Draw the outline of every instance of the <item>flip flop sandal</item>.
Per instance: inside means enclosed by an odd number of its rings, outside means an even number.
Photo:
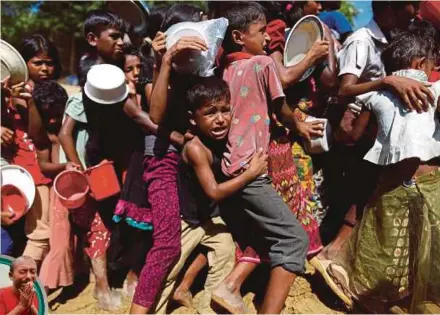
[[[330,288],[342,301],[350,310],[353,306],[353,302],[351,298],[351,294],[347,294],[345,290],[341,288],[337,281],[329,274],[328,269],[330,265],[335,262],[328,260],[324,260],[318,259],[315,255],[309,262],[321,275],[326,283]]]
[[[352,306],[353,304],[353,298],[356,298],[355,297],[352,293],[349,288],[349,280],[348,275],[346,271],[342,266],[335,262],[331,262],[328,266],[326,270],[329,275],[334,282],[339,288],[339,289],[343,291],[346,296],[349,297],[352,302]],[[338,274],[343,277],[344,281],[344,284],[336,275],[336,273],[340,273]]]

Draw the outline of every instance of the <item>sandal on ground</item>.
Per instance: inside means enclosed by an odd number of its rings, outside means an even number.
[[[332,274],[331,274],[329,270],[331,265],[336,264],[330,260],[321,260],[315,256],[309,261],[312,266],[321,274],[324,279],[326,283],[330,288],[342,301],[347,307],[347,308],[352,309],[353,303],[350,292],[346,290],[344,286],[340,284],[339,280]],[[348,277],[345,272],[344,279],[345,277],[347,281],[348,286]]]

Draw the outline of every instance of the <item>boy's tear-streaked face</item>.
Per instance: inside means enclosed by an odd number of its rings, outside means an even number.
[[[267,25],[266,18],[262,19],[257,21],[253,23],[249,26],[247,31],[241,33],[242,35],[243,47],[243,51],[255,55],[266,55],[265,47],[269,44],[270,38],[267,32],[266,27]]]
[[[206,136],[215,140],[221,140],[226,138],[228,133],[231,121],[231,107],[230,103],[225,100],[221,100],[219,101],[206,104],[195,111],[194,118],[195,123],[198,129]]]

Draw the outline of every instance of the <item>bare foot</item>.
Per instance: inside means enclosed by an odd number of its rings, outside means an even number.
[[[212,294],[212,300],[217,304],[224,308],[233,314],[244,314],[249,313],[244,303],[241,295],[238,291],[234,291],[226,284],[222,282],[217,287],[213,289]]]
[[[98,301],[97,303],[99,308],[104,310],[113,311],[117,310],[121,305],[121,295],[117,292],[113,290],[108,289],[106,290],[99,289],[95,286],[94,292],[94,296]]]
[[[138,282],[136,281],[130,282],[127,280],[124,281],[124,282],[122,291],[124,296],[130,298],[134,296],[135,290]]]
[[[194,308],[192,295],[190,291],[188,290],[179,290],[179,288],[174,292],[173,299],[173,300],[184,306],[188,308]]]

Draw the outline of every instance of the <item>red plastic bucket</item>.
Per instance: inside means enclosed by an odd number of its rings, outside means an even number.
[[[113,164],[113,162],[104,160],[104,161],[97,165],[91,168],[87,169],[84,173],[86,175],[88,183],[90,187],[93,198],[99,201],[110,197],[115,195],[119,193],[121,189],[119,183]]]
[[[28,210],[27,200],[25,196],[20,189],[13,185],[8,184],[1,187],[1,206],[2,212],[9,212],[14,214],[13,221],[15,221],[22,217],[26,212],[27,208]]]
[[[78,208],[82,206],[86,200],[87,195],[90,189],[86,176],[82,173],[78,171],[74,170],[67,170],[62,172],[55,178],[54,185],[54,190],[56,194],[59,198],[62,205],[70,209],[74,209]]]

